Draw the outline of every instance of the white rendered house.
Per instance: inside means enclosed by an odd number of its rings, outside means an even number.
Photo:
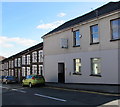
[[[43,41],[44,61],[44,69],[45,75],[44,75],[47,82],[73,83],[79,83],[98,84],[120,84],[118,80],[119,79],[119,75],[118,73],[120,72],[118,68],[120,65],[118,59],[119,59],[120,51],[120,7],[119,9],[120,2],[111,2],[95,10],[82,16],[76,18],[65,23],[42,37],[44,42]]]

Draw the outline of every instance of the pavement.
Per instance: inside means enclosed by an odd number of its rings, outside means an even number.
[[[91,91],[105,93],[116,94],[120,95],[120,86],[110,85],[98,85],[84,84],[75,84],[71,83],[73,84],[69,83],[48,83],[47,81],[46,86],[49,87],[61,88],[68,89],[73,89],[78,90]]]

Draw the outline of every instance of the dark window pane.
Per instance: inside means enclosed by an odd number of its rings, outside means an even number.
[[[98,29],[98,25],[93,25],[95,26],[91,26],[91,43],[95,43],[99,42],[99,38]]]
[[[112,39],[120,39],[120,19],[115,20],[111,21],[112,33]]]
[[[80,35],[79,31],[74,31],[74,44],[75,46],[79,46],[80,44]]]

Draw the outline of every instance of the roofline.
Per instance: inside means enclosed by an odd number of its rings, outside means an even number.
[[[101,6],[92,11],[91,11],[81,16],[79,16],[73,19],[72,19],[62,24],[63,24],[52,30],[49,32],[47,34],[43,35],[41,38],[44,39],[44,37],[48,36],[48,35],[58,32],[64,29],[70,28],[69,27],[72,27],[81,23],[85,22],[85,21],[87,21],[87,20],[83,21],[82,22],[72,25],[57,31],[53,31],[54,30],[63,25],[66,23],[70,22],[70,21],[74,21],[75,19],[77,19],[77,18],[82,18],[84,16],[88,15],[89,14],[96,11],[99,9],[109,4],[111,4],[111,3],[119,3],[120,1],[117,1],[117,2],[110,2],[102,6]],[[95,19],[97,17],[91,18],[89,20],[92,20]],[[102,14],[102,15],[98,16],[99,17],[103,16],[103,15],[105,15],[105,14]],[[110,11],[113,12],[113,11]],[[107,14],[107,13],[106,13]],[[53,32],[52,31],[53,31]],[[51,32],[51,33],[50,33]]]
[[[16,54],[2,60],[3,61],[5,61],[14,57],[15,57],[20,54],[22,55],[26,53],[26,51],[27,53],[29,49],[30,51],[30,49],[38,46],[41,45],[40,49],[41,48],[43,48],[43,42],[40,43],[35,45],[30,47],[31,48],[28,48]],[[37,49],[38,49],[38,48],[37,47]]]

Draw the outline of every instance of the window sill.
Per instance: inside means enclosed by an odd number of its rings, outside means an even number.
[[[90,43],[90,45],[100,44],[98,43],[100,42],[95,42],[97,43]]]
[[[75,45],[72,47],[80,47],[80,45]]]
[[[115,41],[116,41],[120,40],[120,39],[111,39],[110,42]]]
[[[101,77],[103,76],[99,75],[92,74],[89,76]]]
[[[80,73],[73,73],[73,75],[83,75]]]

